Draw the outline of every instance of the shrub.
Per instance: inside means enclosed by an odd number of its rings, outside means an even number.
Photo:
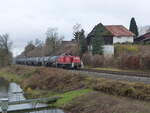
[[[146,57],[142,57],[141,64],[143,65],[141,67],[145,69],[150,69],[150,57],[148,56]]]
[[[92,58],[92,66],[95,67],[102,67],[104,64],[104,57],[101,55],[94,55]]]
[[[82,56],[82,60],[85,66],[86,65],[91,66],[92,62],[92,55],[88,53],[87,53]]]
[[[129,56],[126,60],[125,65],[126,67],[134,69],[140,68],[140,57],[138,56]]]
[[[127,66],[125,66],[126,59],[127,61],[128,55],[127,54],[123,54],[118,57],[117,58],[117,65],[119,68],[123,68]]]
[[[105,57],[104,62],[104,66],[107,67],[117,67],[118,65],[117,66],[118,62],[118,59],[114,57]]]
[[[86,65],[94,67],[100,67],[104,65],[104,57],[101,55],[94,55],[94,56],[88,53],[87,53],[83,55],[82,60],[85,66]]]
[[[116,63],[115,61],[116,65],[117,66],[120,68],[124,68],[135,69],[139,69],[141,66],[141,57],[139,56],[130,56],[127,54],[124,54],[120,55],[120,56],[116,58]]]
[[[136,93],[136,92],[135,88],[131,87],[129,87],[125,89],[124,94],[125,96],[134,97],[134,96]]]
[[[116,56],[120,56],[120,55],[125,53],[129,55],[134,55],[139,53],[140,51],[139,46],[137,45],[126,44],[124,45],[116,45],[115,48],[115,54]]]

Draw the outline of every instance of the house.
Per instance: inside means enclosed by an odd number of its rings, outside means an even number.
[[[93,30],[89,33],[87,38],[88,44],[91,44],[92,40],[93,36],[94,37],[96,29],[101,29],[105,30],[102,32],[104,32],[103,34],[104,44],[106,45],[110,44],[113,45],[111,44],[122,43],[133,43],[134,41],[135,34],[131,32],[126,28],[122,25],[107,25],[103,26],[100,22],[100,24],[96,25]]]
[[[145,43],[150,43],[150,32],[147,33],[142,35],[134,39],[135,43],[142,43],[140,42]]]
[[[104,27],[104,25],[100,23],[101,24],[96,25],[90,33],[89,33],[87,38],[88,48],[91,52],[92,48],[92,40],[96,35],[98,32],[101,33],[102,39],[104,43],[103,46],[105,54],[106,53],[113,54],[114,52],[114,48],[113,44],[120,43],[133,43],[134,41],[135,34],[131,32],[126,28],[122,25],[105,25]]]
[[[77,40],[73,39],[69,41],[62,41],[61,49],[57,51],[59,55],[60,54],[65,53],[72,54],[73,55],[77,53],[75,53],[76,51],[75,52],[76,45],[76,41]]]
[[[62,41],[62,45],[72,45],[76,44],[76,40],[74,39],[70,40],[72,41]]]

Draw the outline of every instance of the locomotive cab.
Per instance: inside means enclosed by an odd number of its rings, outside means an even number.
[[[76,69],[81,68],[81,61],[79,56],[63,55],[61,56],[59,56],[57,60],[57,67],[66,68],[72,69]]]

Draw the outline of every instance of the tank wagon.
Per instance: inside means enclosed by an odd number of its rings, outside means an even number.
[[[45,66],[58,67],[63,68],[76,69],[80,69],[83,65],[83,64],[79,56],[74,56],[63,54],[65,55],[55,56],[39,57],[31,57],[17,58],[16,60],[16,64],[24,65],[37,66]]]

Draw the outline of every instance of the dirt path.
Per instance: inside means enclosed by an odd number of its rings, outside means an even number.
[[[83,73],[85,75],[91,76],[104,78],[116,80],[127,81],[134,82],[138,82],[148,84],[150,84],[150,78],[148,77],[139,77],[135,76],[121,75],[115,74],[101,73],[94,72],[82,71],[74,71],[72,72]]]

